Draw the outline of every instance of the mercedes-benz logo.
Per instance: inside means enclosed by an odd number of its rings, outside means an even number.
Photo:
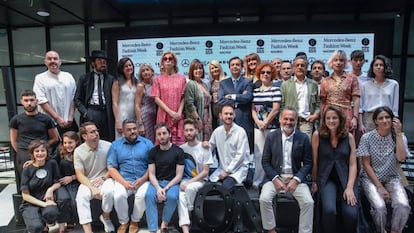
[[[188,67],[190,63],[191,62],[187,59],[183,59],[181,62],[181,65],[184,67]]]

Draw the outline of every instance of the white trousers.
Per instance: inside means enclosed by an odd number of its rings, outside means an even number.
[[[189,211],[192,211],[194,208],[194,203],[196,195],[199,189],[201,189],[204,183],[205,182],[197,181],[195,182],[189,183],[185,191],[180,190],[179,197],[178,207],[179,221],[179,226],[185,225],[189,225],[190,223]],[[184,183],[188,181],[189,180],[185,180],[181,182]]]
[[[91,223],[92,221],[91,211],[90,206],[90,202],[93,198],[91,191],[86,185],[80,184],[76,197],[76,202],[79,219],[79,223],[83,225],[84,224]],[[114,183],[113,179],[108,178],[99,188],[101,192],[102,199],[102,203],[101,207],[103,211],[107,213],[111,212],[114,204],[113,197]]]
[[[270,129],[262,130],[254,128],[254,156],[255,170],[253,180],[253,185],[255,186],[259,186],[263,181],[265,177],[265,173],[262,166],[262,158],[266,136],[271,132],[275,130],[276,129]]]
[[[314,202],[311,195],[309,188],[306,184],[300,183],[292,194],[299,204],[300,212],[299,222],[298,233],[312,233],[313,223],[313,218]],[[260,204],[260,210],[262,219],[263,229],[267,230],[275,229],[276,225],[275,217],[273,209],[273,201],[274,197],[278,192],[275,188],[274,184],[270,181],[265,183],[262,189],[259,200]]]
[[[149,183],[149,181],[144,182],[137,190],[127,190],[123,185],[116,181],[114,183],[114,207],[117,213],[118,218],[120,224],[126,224],[129,222],[129,218],[128,213],[129,213],[128,198],[131,195],[135,195],[133,211],[130,219],[134,222],[139,222],[141,219],[145,211],[145,196]]]

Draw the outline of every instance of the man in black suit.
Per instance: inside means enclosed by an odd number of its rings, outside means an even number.
[[[265,142],[262,160],[262,165],[266,175],[266,182],[263,186],[259,199],[263,228],[270,233],[274,233],[276,225],[273,207],[273,199],[276,194],[280,192],[290,192],[298,202],[300,210],[298,233],[312,233],[313,223],[313,213],[314,203],[308,186],[303,182],[306,175],[310,173],[312,166],[312,154],[311,145],[308,136],[296,129],[296,125],[298,116],[295,108],[286,108],[281,111],[281,115],[279,119],[281,128],[268,134]]]
[[[253,93],[252,80],[248,78],[243,77],[241,74],[243,66],[243,61],[238,57],[234,57],[229,60],[229,68],[231,73],[231,77],[220,81],[220,85],[218,93],[218,97],[220,106],[227,105],[232,105],[235,110],[235,123],[245,129],[247,134],[251,153],[253,150],[253,123],[251,109],[251,104],[253,97]]]
[[[107,65],[107,55],[105,51],[97,50],[91,52],[90,60],[93,71],[83,75],[78,79],[77,88],[74,101],[77,108],[80,113],[80,123],[88,121],[94,122],[99,130],[99,132],[101,139],[111,142],[115,139],[115,134],[114,117],[112,107],[112,96],[111,91],[114,78],[112,75],[106,73]]]

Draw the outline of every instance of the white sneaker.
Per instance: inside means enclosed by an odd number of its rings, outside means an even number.
[[[115,231],[115,229],[110,219],[109,218],[107,219],[104,218],[101,214],[99,218],[100,220],[104,226],[104,228],[105,232],[110,233]]]

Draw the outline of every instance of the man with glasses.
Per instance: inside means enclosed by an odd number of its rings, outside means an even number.
[[[81,136],[85,142],[75,149],[74,154],[74,166],[77,179],[80,183],[76,199],[79,222],[82,226],[85,233],[92,233],[92,225],[91,227],[92,218],[90,204],[90,200],[95,199],[102,200],[102,208],[103,212],[100,218],[101,222],[104,224],[105,232],[114,232],[114,227],[109,217],[113,207],[113,197],[114,183],[109,174],[107,168],[107,154],[110,147],[111,143],[100,139],[99,132],[94,122],[86,122],[81,125],[80,130]]]

